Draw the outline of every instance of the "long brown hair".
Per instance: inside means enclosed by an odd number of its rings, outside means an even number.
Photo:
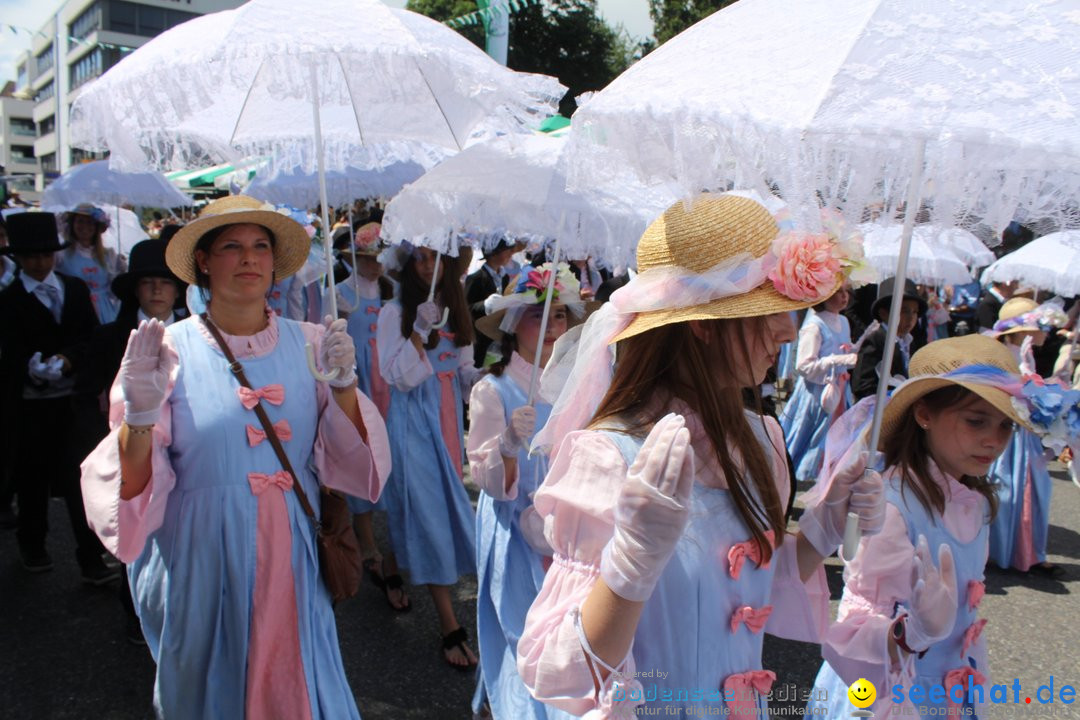
[[[898,466],[901,473],[901,495],[909,489],[927,511],[935,511],[940,515],[944,513],[946,500],[944,490],[931,478],[928,461],[931,455],[925,432],[920,428],[914,416],[915,402],[905,412],[898,430],[887,437],[884,449],[886,467]],[[960,385],[950,385],[928,393],[919,399],[930,411],[936,413],[950,407],[959,408],[976,401],[979,397]],[[990,521],[995,517],[998,507],[998,498],[994,487],[988,477],[964,476],[957,480],[986,498],[990,508]]]
[[[783,539],[785,529],[784,512],[770,462],[745,414],[741,387],[722,385],[718,376],[736,377],[733,356],[735,352],[741,352],[743,362],[749,367],[749,349],[740,319],[702,321],[713,338],[707,345],[694,335],[688,322],[668,324],[620,341],[617,346],[617,362],[612,382],[593,419],[591,427],[602,426],[604,420],[617,418],[632,435],[644,435],[665,412],[664,405],[649,401],[658,394],[682,400],[698,415],[709,438],[739,515],[766,557],[770,557],[774,545],[766,540],[765,533],[772,529],[778,546]],[[729,447],[738,448],[745,470],[741,470],[729,451]]]
[[[460,348],[472,344],[474,340],[473,322],[465,297],[463,285],[461,281],[461,259],[444,254],[441,259],[442,277],[438,285],[438,293],[443,305],[449,309],[448,328],[455,333],[454,345]],[[400,300],[402,307],[401,332],[403,337],[410,338],[415,320],[417,307],[427,300],[430,287],[417,273],[414,259],[410,254],[400,274]],[[425,347],[432,350],[439,343],[439,335],[432,333]]]

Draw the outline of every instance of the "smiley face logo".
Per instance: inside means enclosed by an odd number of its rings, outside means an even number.
[[[874,685],[864,678],[860,678],[848,688],[848,700],[856,707],[862,709],[867,708],[873,704],[876,698],[876,689]]]

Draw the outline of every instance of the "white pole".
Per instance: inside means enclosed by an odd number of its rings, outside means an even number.
[[[907,267],[914,225],[919,209],[921,189],[925,160],[926,139],[921,138],[916,141],[913,154],[913,167],[908,189],[898,262],[891,301],[883,356],[870,435],[869,446],[871,460],[868,464],[867,471],[884,469],[877,466],[882,462],[878,450],[882,422],[895,348],[898,326],[903,299]],[[845,538],[843,550],[844,559],[849,562],[854,558],[858,544],[858,532],[851,529],[853,525],[857,526],[857,515],[849,513],[845,530]]]
[[[540,368],[550,311],[553,299],[555,282],[557,274],[561,240],[561,231],[555,241],[550,273],[538,338],[538,344],[533,362],[533,367],[530,379],[528,397],[528,405],[533,406],[535,402],[535,395]]]
[[[431,284],[430,284],[427,302],[434,302],[436,287],[438,283],[439,272],[441,260],[441,254],[437,250]]]
[[[355,232],[353,229],[353,206],[351,202],[348,207],[348,218],[350,251],[353,277],[354,293],[357,306],[359,306],[359,286],[357,268],[357,260],[355,240]]]

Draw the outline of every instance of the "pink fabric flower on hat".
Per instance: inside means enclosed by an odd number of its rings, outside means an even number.
[[[367,248],[372,246],[378,241],[381,230],[381,225],[376,222],[370,222],[360,227],[357,231],[355,239],[357,247],[362,248]]]
[[[813,301],[823,299],[834,287],[841,268],[841,261],[836,255],[834,244],[828,235],[796,232],[781,233],[773,242],[772,251],[776,258],[776,262],[768,276],[780,294],[797,301]]]

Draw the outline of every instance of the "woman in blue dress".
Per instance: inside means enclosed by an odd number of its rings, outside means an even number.
[[[463,481],[464,436],[463,403],[478,372],[473,365],[473,328],[461,280],[463,269],[459,258],[443,256],[436,269],[436,253],[426,248],[403,246],[392,251],[400,268],[400,297],[385,304],[379,314],[376,337],[380,372],[391,388],[387,425],[391,439],[393,471],[384,499],[392,551],[383,558],[388,598],[395,609],[404,610],[411,606],[397,568],[408,570],[413,584],[427,584],[438,614],[443,657],[453,667],[468,669],[476,665],[476,657],[467,644],[467,632],[458,621],[451,600],[451,589],[461,575],[475,573],[475,548],[474,515]],[[427,300],[432,283],[436,288],[433,302]],[[440,325],[445,308],[449,322]]]
[[[58,254],[56,270],[85,281],[90,289],[92,303],[101,325],[115,321],[121,303],[111,292],[112,279],[126,271],[126,261],[112,248],[104,247],[102,236],[109,225],[109,216],[101,209],[89,204],[80,204],[73,210],[63,215],[65,236],[70,246]]]
[[[84,462],[82,479],[88,520],[110,551],[127,564],[132,595],[147,643],[156,663],[155,710],[162,718],[359,718],[343,667],[329,591],[320,577],[315,530],[293,489],[297,481],[316,509],[321,485],[375,500],[389,471],[385,427],[374,405],[356,389],[353,346],[341,319],[324,327],[277,318],[265,301],[274,278],[291,276],[307,257],[307,238],[298,224],[254,199],[238,196],[215,201],[170,241],[165,259],[179,278],[212,291],[207,313],[165,327],[157,320],[144,321],[131,335],[112,394],[111,432]],[[284,470],[253,409],[263,406],[297,475]],[[252,384],[248,389],[238,383],[211,328],[212,323]],[[310,342],[323,370],[338,373],[329,383],[314,380],[304,358]]]
[[[786,532],[785,506],[790,485],[780,428],[775,420],[744,410],[742,388],[759,385],[782,344],[795,336],[788,312],[816,304],[834,293],[842,280],[840,261],[811,269],[793,257],[849,257],[831,235],[783,232],[763,205],[742,194],[702,195],[671,207],[645,231],[637,247],[638,274],[585,324],[571,374],[534,444],[553,449],[550,471],[533,499],[554,557],[518,642],[518,669],[535,698],[573,714],[605,719],[657,715],[764,715],[775,674],[762,667],[763,631],[812,642],[824,627],[828,595],[821,563],[838,541],[848,511],[859,512],[864,531],[873,532],[882,499],[880,477],[857,472],[831,490],[828,502],[803,514],[816,520],[817,538]]]
[[[849,322],[841,312],[847,307],[850,297],[850,287],[845,284],[831,297],[808,312],[800,331],[796,356],[797,379],[794,391],[784,407],[780,420],[797,479],[801,481],[815,481],[822,465],[826,435],[833,420],[847,410],[851,403],[848,369],[855,365],[858,356],[852,351]]]
[[[492,339],[501,359],[489,367],[489,373],[474,386],[470,400],[470,429],[467,447],[471,479],[481,490],[476,513],[477,555],[477,626],[480,669],[473,709],[478,714],[487,702],[492,717],[539,720],[568,717],[564,713],[534,700],[523,684],[516,668],[517,641],[523,630],[526,614],[543,582],[546,559],[551,556],[531,500],[548,467],[543,453],[529,454],[528,446],[536,428],[545,424],[551,406],[541,400],[530,406],[528,395],[535,355],[540,352],[540,366],[546,366],[556,340],[585,315],[577,281],[566,265],[561,264],[544,339],[539,338],[550,263],[535,271],[527,265],[520,274],[517,284],[504,295],[493,295],[485,304],[490,312],[475,323],[478,330]]]

